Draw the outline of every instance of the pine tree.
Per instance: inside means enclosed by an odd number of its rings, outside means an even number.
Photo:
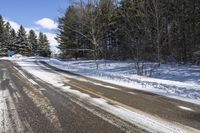
[[[114,0],[94,0],[92,1],[78,0],[78,2],[69,6],[65,13],[64,17],[59,19],[59,32],[57,39],[60,44],[59,47],[65,57],[73,57],[73,53],[83,49],[91,50],[95,59],[106,58],[113,58],[113,56],[117,59],[133,59],[139,62],[151,61],[159,63],[175,62],[184,64],[189,63],[200,64],[200,9],[200,1],[196,0],[163,0],[121,0],[115,5]],[[91,57],[90,55],[85,57]]]
[[[86,49],[86,46],[82,47],[78,44],[81,42],[82,46],[83,44],[84,46],[83,41],[84,38],[79,38],[78,40],[79,35],[75,32],[71,30],[69,30],[68,25],[69,25],[73,26],[78,25],[77,21],[72,21],[76,19],[74,14],[78,9],[76,7],[72,6],[69,6],[65,14],[65,17],[59,19],[59,25],[58,27],[60,32],[57,37],[57,39],[60,44],[58,47],[61,51],[64,57],[69,56],[67,57],[72,57],[76,54],[76,50],[79,48],[80,50],[81,48]],[[89,44],[88,42],[87,44]]]
[[[10,35],[10,44],[11,44],[9,48],[10,50],[16,52],[17,48],[16,49],[17,37],[15,30],[13,29],[12,28]]]
[[[103,25],[102,30],[103,37],[102,42],[103,44],[101,46],[101,56],[103,56],[105,58],[113,58],[117,52],[117,50],[116,52],[118,46],[117,42],[116,33],[117,29],[116,16],[117,15],[116,8],[114,1],[115,0],[100,0],[99,7],[100,13],[101,11],[99,18],[99,22]]]
[[[49,42],[47,37],[44,33],[44,47],[45,55],[49,57],[51,56],[49,55],[51,55]]]
[[[20,29],[18,30],[17,37],[17,45],[16,43],[17,48],[16,53],[27,56],[30,56],[31,52],[30,54],[31,49],[30,44],[29,46],[28,39],[26,33],[26,32],[23,26],[20,26]]]
[[[12,45],[11,38],[11,31],[12,29],[8,21],[5,25],[4,35],[5,37],[4,36],[5,41],[4,48],[5,48],[5,52],[7,52],[8,50],[12,50],[10,49],[13,44]]]
[[[44,36],[42,32],[40,32],[39,35],[38,39],[39,51],[38,51],[40,56],[43,56],[43,52],[44,40]]]
[[[49,42],[46,35],[40,32],[39,35],[38,43],[39,45],[39,54],[40,56],[49,57],[51,53],[50,50]]]
[[[34,31],[35,30],[30,30],[29,32],[28,39],[31,49],[32,56],[33,55],[38,55],[38,47],[37,36]]]
[[[5,23],[2,16],[0,14],[0,56],[5,56],[6,55],[6,51],[4,50],[6,50],[5,45]]]

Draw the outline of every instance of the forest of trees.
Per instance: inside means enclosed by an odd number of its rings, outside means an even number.
[[[63,17],[59,18],[59,32],[57,38],[56,38],[60,44],[59,47],[64,58],[69,58],[73,57],[76,58],[80,57],[98,59],[115,59],[120,60],[131,59],[140,62],[144,62],[148,61],[160,63],[164,63],[195,64],[200,64],[200,0],[119,0],[78,0],[68,7]]]
[[[0,56],[7,56],[8,52],[8,51],[12,51],[16,54],[20,54],[26,56],[50,56],[50,49],[48,40],[46,35],[42,33],[39,33],[39,37],[38,38],[34,30],[30,30],[28,34],[26,32],[25,28],[22,26],[21,25],[18,31],[16,31],[14,30],[9,23],[4,21],[2,16],[0,14]]]

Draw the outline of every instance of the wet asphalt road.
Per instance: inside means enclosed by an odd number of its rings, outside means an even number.
[[[58,89],[38,79],[27,73],[26,72],[26,76],[38,83],[35,85],[26,79],[19,73],[13,68],[13,64],[7,61],[0,61],[0,114],[0,133],[62,133],[110,133],[135,132],[146,132],[146,131],[128,123],[91,105],[88,105],[77,99],[69,95],[57,91]]]
[[[70,95],[59,91],[59,89],[52,86],[24,71],[27,77],[34,82],[31,82],[24,78],[19,72],[14,69],[14,66],[21,70],[19,66],[8,61],[0,61],[0,123],[1,121],[0,130],[2,133],[6,132],[11,133],[19,132],[48,133],[66,132],[67,133],[100,133],[98,132],[107,133],[130,132],[148,132],[144,130],[104,111]],[[135,90],[87,78],[54,68],[45,64],[50,69],[40,66],[42,70],[72,75],[71,77],[66,78],[71,80],[65,84],[68,85],[79,91],[90,95],[94,97],[99,97],[109,99],[113,102],[119,104],[124,107],[137,109],[144,112],[161,119],[169,121],[172,123],[179,123],[195,129],[200,129],[200,106],[193,104],[160,96],[150,93]],[[73,77],[74,76],[83,78],[90,82],[85,82],[74,78]],[[191,111],[187,110],[188,107]],[[34,84],[35,81],[38,84]],[[187,107],[185,108],[181,108],[179,107]]]

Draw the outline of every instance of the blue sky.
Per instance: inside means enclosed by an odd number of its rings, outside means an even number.
[[[47,34],[49,40],[53,50],[57,44],[54,43],[56,43],[54,39],[53,41],[53,37],[54,37],[56,32],[57,20],[59,16],[63,15],[64,12],[67,7],[70,3],[70,0],[1,0],[0,9],[0,13],[4,18],[7,22],[8,20],[14,28],[17,29],[19,25],[23,25],[27,30],[32,29],[36,30],[36,32],[40,32],[41,31]]]

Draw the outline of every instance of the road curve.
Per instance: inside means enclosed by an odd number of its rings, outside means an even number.
[[[22,68],[18,65],[9,61],[0,61],[0,96],[1,94],[0,105],[2,105],[0,117],[1,124],[0,131],[5,132],[51,132],[66,132],[79,133],[85,132],[89,133],[108,132],[155,132],[153,127],[147,123],[148,121],[147,117],[144,117],[147,127],[139,122],[143,117],[137,119],[137,117],[133,117],[136,120],[126,118],[125,120],[122,114],[118,115],[111,110],[104,108],[101,104],[97,106],[90,102],[86,96],[86,98],[78,97],[69,93],[69,89],[65,94],[60,88],[48,83],[31,73],[29,73],[27,68]],[[159,120],[152,125],[153,126],[158,126],[157,129],[162,127],[165,123],[159,124],[159,122],[166,122],[166,124],[173,127],[175,124],[175,130],[167,129],[159,130],[165,132],[173,131],[181,132],[179,128],[187,132],[199,132],[200,128],[200,106],[193,104],[176,100],[145,92],[119,86],[84,77],[79,75],[64,71],[58,69],[42,62],[31,62],[38,71],[43,71],[49,73],[54,73],[63,79],[64,86],[70,86],[74,90],[94,98],[100,98],[105,100],[112,104],[125,108],[133,112],[138,112],[149,117],[150,123],[154,119]]]
[[[38,79],[27,73],[25,75],[16,70],[16,66],[8,61],[0,61],[0,133],[65,133],[115,133],[130,132],[148,132],[128,123],[110,114],[91,105],[88,105],[69,95],[58,92],[56,88]],[[23,76],[26,76],[30,79],[28,80]]]

